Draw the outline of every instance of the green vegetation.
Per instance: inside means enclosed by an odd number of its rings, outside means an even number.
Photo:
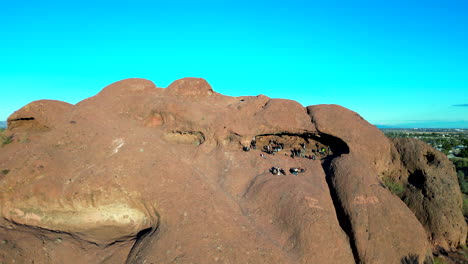
[[[394,181],[395,180],[390,177],[386,176],[385,175],[382,179],[385,186],[390,192],[398,196],[399,195],[405,190],[404,186]]]
[[[450,160],[454,163],[457,171],[457,176],[461,191],[463,195],[463,213],[466,219],[467,217],[468,219],[468,158],[454,158]]]
[[[465,219],[468,218],[468,195],[464,194],[463,195],[463,214],[465,217]]]
[[[3,148],[3,146],[9,144],[13,142],[13,136],[7,136],[0,134],[0,144]]]
[[[432,263],[437,264],[446,264],[446,262],[442,260],[442,259],[438,257],[434,257],[434,262]]]
[[[0,147],[4,147],[2,146],[9,144],[13,142],[13,135],[8,136],[6,135],[5,134],[5,128],[0,128]]]
[[[459,169],[457,172],[457,175],[461,191],[468,194],[468,182],[466,180],[466,176],[463,170]]]
[[[3,175],[7,175],[10,171],[9,169],[4,169],[1,171]]]
[[[465,148],[461,150],[460,151],[458,155],[459,157],[468,158],[468,148]]]

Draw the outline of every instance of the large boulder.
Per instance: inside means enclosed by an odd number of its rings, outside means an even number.
[[[388,173],[394,169],[394,165],[395,159],[393,153],[395,152],[393,144],[390,141],[377,127],[369,123],[365,120],[357,113],[338,105],[315,105],[307,107],[308,112],[318,131],[330,135],[345,141],[351,152],[358,154],[360,160],[365,160],[374,167],[377,172],[381,176]]]
[[[165,90],[165,93],[170,94],[174,96],[207,96],[216,95],[212,88],[210,84],[205,80],[201,78],[184,78],[175,81],[168,86]]]
[[[452,250],[459,246],[466,245],[467,230],[467,226],[461,210],[462,206],[462,195],[459,186],[454,165],[443,153],[434,149],[428,144],[417,139],[399,138],[392,140],[401,156],[401,160],[407,172],[401,180],[406,186],[405,190],[401,195],[402,199],[415,214],[424,227],[430,240],[435,248],[440,247],[446,250]]]
[[[38,100],[40,101],[35,101],[28,104],[17,111],[10,115],[7,121],[9,130],[12,131],[35,132],[47,131],[47,130],[58,127],[63,125],[62,118],[64,113],[72,110],[75,106],[64,102],[52,100]]]
[[[414,215],[398,197],[392,194],[381,185],[375,169],[363,162],[359,154],[352,153],[333,160],[330,165],[329,172],[331,179],[339,204],[343,211],[343,221],[350,226],[350,236],[354,241],[359,258],[364,263],[399,263],[408,258],[413,257],[419,261],[413,263],[419,263],[431,259],[431,252],[422,226]]]
[[[389,171],[394,170],[393,145],[389,139],[377,128],[366,121],[356,113],[336,105],[318,105],[307,107],[308,111],[318,131],[341,139],[348,148],[348,154],[326,160],[324,166],[335,197],[337,210],[341,211],[341,216],[342,225],[348,227],[348,232],[360,261],[367,263],[398,263],[408,257],[416,258],[418,263],[431,258],[429,247],[423,228],[414,215],[398,197],[390,193],[381,183],[381,177]]]

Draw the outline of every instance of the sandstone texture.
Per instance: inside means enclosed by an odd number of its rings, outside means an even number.
[[[466,243],[466,225],[461,213],[461,197],[453,166],[437,151],[419,142],[391,140],[356,113],[334,104],[304,107],[295,101],[257,96],[231,97],[216,93],[204,79],[185,78],[176,81],[166,88],[159,88],[150,81],[142,79],[126,79],[107,86],[98,94],[75,105],[49,100],[34,101],[10,116],[5,136],[13,140],[0,149],[0,263],[383,263],[432,263],[432,251],[453,249]],[[386,176],[407,187],[400,197],[391,193],[381,181]]]
[[[435,150],[426,143],[416,139],[399,138],[393,140],[398,151],[401,155],[401,160],[408,173],[402,174],[402,182],[407,186],[405,192],[401,195],[403,200],[414,213],[427,231],[428,237],[434,246],[443,248],[445,250],[452,250],[460,245],[464,245],[466,241],[467,228],[465,220],[462,213],[458,209],[462,207],[462,195],[459,187],[454,165],[450,161],[443,153]]]

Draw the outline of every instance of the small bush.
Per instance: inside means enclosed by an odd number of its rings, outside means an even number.
[[[13,142],[13,136],[10,136],[0,135],[0,142],[1,146],[3,146],[9,144]]]
[[[466,217],[464,218],[468,218],[468,195],[464,194],[463,195],[463,215]]]
[[[458,170],[457,173],[458,180],[460,187],[462,193],[467,194],[468,194],[468,182],[466,181],[465,180],[465,174],[462,170]]]
[[[456,165],[457,170],[460,169],[467,168],[468,166],[468,158],[454,158],[450,160],[454,163],[455,167]]]
[[[468,148],[465,148],[461,150],[458,155],[459,157],[468,158]]]
[[[390,192],[398,196],[400,194],[405,190],[404,186],[400,184],[395,182],[391,177],[386,176],[382,178],[382,179],[385,186]]]
[[[442,260],[442,259],[438,257],[434,257],[434,261],[433,264],[446,264],[446,262]]]

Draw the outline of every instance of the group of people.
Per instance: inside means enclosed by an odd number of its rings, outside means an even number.
[[[244,146],[243,145],[243,150],[246,151],[246,152],[251,150],[252,149],[256,150],[256,141],[255,137],[254,137],[251,142],[250,145],[250,147]]]
[[[290,150],[292,151],[291,152],[290,157],[294,158],[295,157],[300,157],[304,158],[305,156],[305,149],[298,149],[294,148]]]
[[[262,147],[262,152],[273,155],[278,152],[284,149],[284,143],[278,142],[274,139],[270,139],[268,144]],[[306,143],[300,143],[300,148],[294,148],[290,150],[291,152],[290,157],[297,157],[306,158],[314,160],[316,159],[316,155],[306,155],[307,147]],[[271,167],[268,171],[274,175],[286,175],[286,171],[284,169],[277,167]],[[254,137],[251,142],[249,147],[243,146],[243,151],[249,151],[252,149],[257,150],[257,143],[255,137]],[[305,173],[306,169],[298,167],[289,168],[289,172],[292,174],[297,175],[300,173]],[[316,144],[317,149],[311,149],[312,153],[316,153],[323,154],[326,152],[326,148],[319,148],[318,142]],[[261,158],[266,158],[264,154],[260,153]],[[330,151],[329,147],[328,151]]]
[[[269,171],[274,175],[286,175],[286,171],[285,173],[284,169],[276,167],[271,167]]]
[[[284,169],[277,167],[271,167],[269,171],[274,175],[286,175],[286,173]],[[292,167],[294,168],[290,168],[289,172],[295,175],[298,175],[299,173],[303,173],[307,170],[306,169],[298,167]]]
[[[256,141],[255,137],[254,137],[251,142],[250,145],[251,148],[255,150],[256,148]]]
[[[307,158],[309,159],[316,160],[316,155],[329,155],[331,152],[330,147],[325,148],[320,146],[316,141],[314,149],[313,146],[310,150],[311,154],[307,155],[307,146],[305,142],[299,143],[300,147],[298,148],[293,148],[289,151],[291,151],[290,157],[294,158],[295,157]],[[270,139],[267,145],[263,145],[262,152],[272,155],[284,149],[284,143],[278,142],[274,139]],[[284,169],[277,167],[271,167],[269,171],[274,175],[286,175],[286,171]],[[243,151],[249,151],[252,149],[257,150],[257,142],[255,136],[251,142],[249,147],[243,146]],[[289,173],[296,175],[303,173],[307,170],[299,167],[289,168]],[[263,153],[259,153],[262,158],[267,158]]]
[[[295,175],[298,175],[298,173],[303,173],[307,170],[306,169],[298,167],[294,167],[296,168],[290,168],[290,172]]]
[[[268,154],[273,154],[280,151],[284,148],[284,144],[282,143],[278,143],[277,141],[270,139],[269,142],[269,144],[264,146],[262,150]]]
[[[323,147],[319,147],[318,143],[316,143],[316,148],[311,149],[312,154],[306,155],[306,151],[307,151],[305,143],[300,143],[300,148],[292,148],[290,151],[290,157],[297,157],[306,158],[314,160],[316,159],[316,153],[319,155],[329,155],[331,152],[330,147],[325,148]],[[274,155],[275,153],[280,151],[284,149],[284,143],[281,143],[274,140],[270,139],[268,145],[263,146],[262,151],[268,154]],[[257,149],[257,146],[255,138],[251,142],[250,147],[243,146],[243,150],[247,152],[253,149]]]

